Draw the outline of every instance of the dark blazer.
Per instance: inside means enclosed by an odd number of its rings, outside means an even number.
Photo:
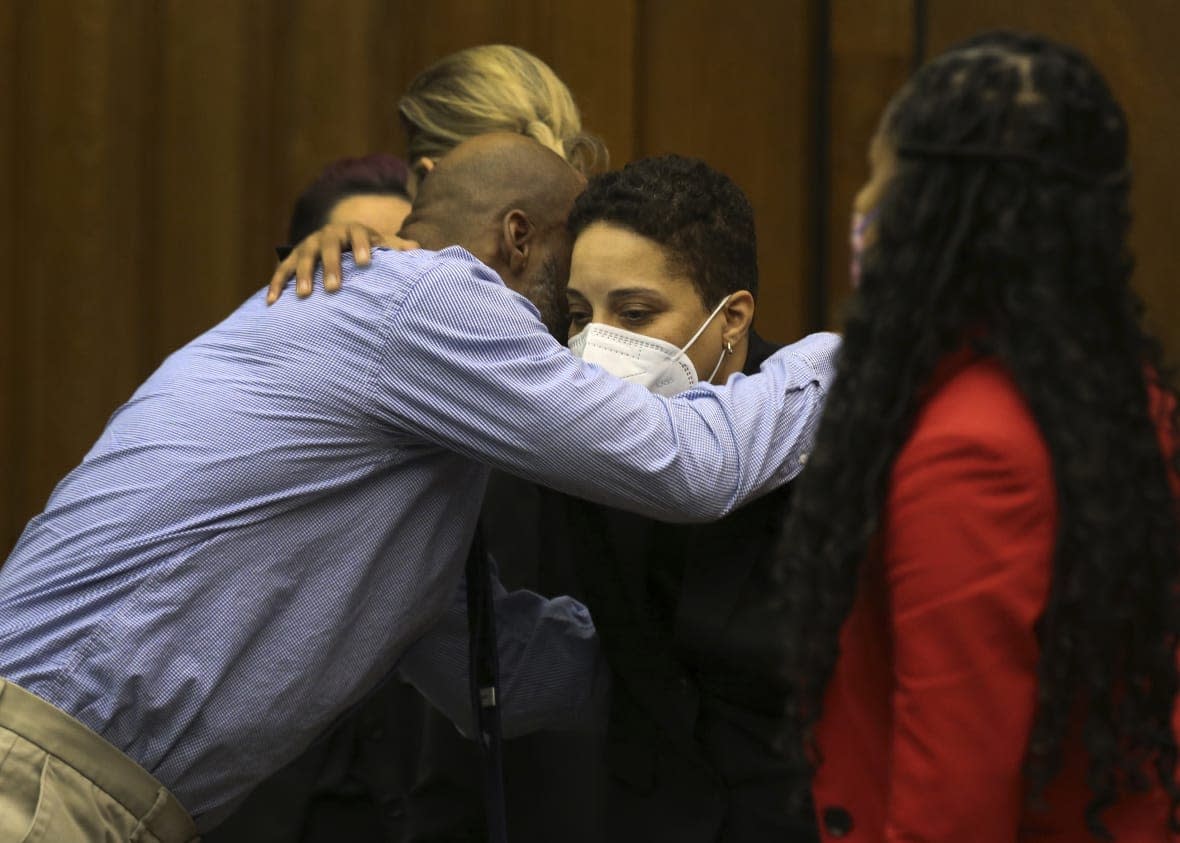
[[[580,501],[569,500],[569,541],[581,593],[595,620],[614,679],[605,753],[609,776],[605,817],[610,841],[802,841],[816,838],[809,807],[791,812],[784,799],[792,783],[775,747],[787,696],[776,674],[776,634],[768,612],[762,610],[770,584],[767,573],[768,553],[790,498],[789,486],[765,496],[713,525],[672,525]],[[754,373],[776,348],[752,335],[746,373]]]

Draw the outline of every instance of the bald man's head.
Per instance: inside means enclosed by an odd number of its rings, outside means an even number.
[[[574,201],[585,187],[585,179],[562,158],[530,138],[518,134],[496,133],[483,135],[464,142],[439,161],[420,186],[401,235],[433,250],[459,244],[497,272],[508,286],[532,300],[550,329],[559,333],[564,326],[564,285],[568,278],[571,241],[565,223]]]

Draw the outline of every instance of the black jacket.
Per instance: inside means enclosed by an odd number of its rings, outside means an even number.
[[[610,841],[801,841],[816,839],[810,809],[792,812],[786,802],[792,780],[774,744],[780,739],[787,693],[777,667],[777,632],[766,602],[770,587],[767,561],[791,494],[789,485],[753,502],[717,523],[700,525],[668,524],[580,501],[569,499],[569,543],[583,598],[591,611],[613,674],[613,690],[605,753],[608,775],[606,818]],[[776,348],[752,334],[746,374],[754,373]]]

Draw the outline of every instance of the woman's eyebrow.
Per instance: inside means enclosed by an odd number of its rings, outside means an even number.
[[[662,300],[663,296],[660,292],[654,289],[646,287],[631,287],[611,290],[607,297],[612,302],[632,296],[638,295],[642,295]]]

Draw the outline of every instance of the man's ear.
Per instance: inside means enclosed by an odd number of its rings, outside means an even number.
[[[755,303],[753,295],[747,289],[734,292],[730,295],[720,315],[723,321],[723,340],[736,344],[748,334],[753,318],[755,310]]]
[[[406,189],[411,198],[415,196],[422,183],[433,170],[437,162],[432,158],[423,156],[415,161],[410,168],[407,180]]]
[[[513,274],[520,274],[528,264],[531,247],[536,231],[535,226],[524,211],[514,208],[503,216],[500,248],[501,256],[505,264]]]

